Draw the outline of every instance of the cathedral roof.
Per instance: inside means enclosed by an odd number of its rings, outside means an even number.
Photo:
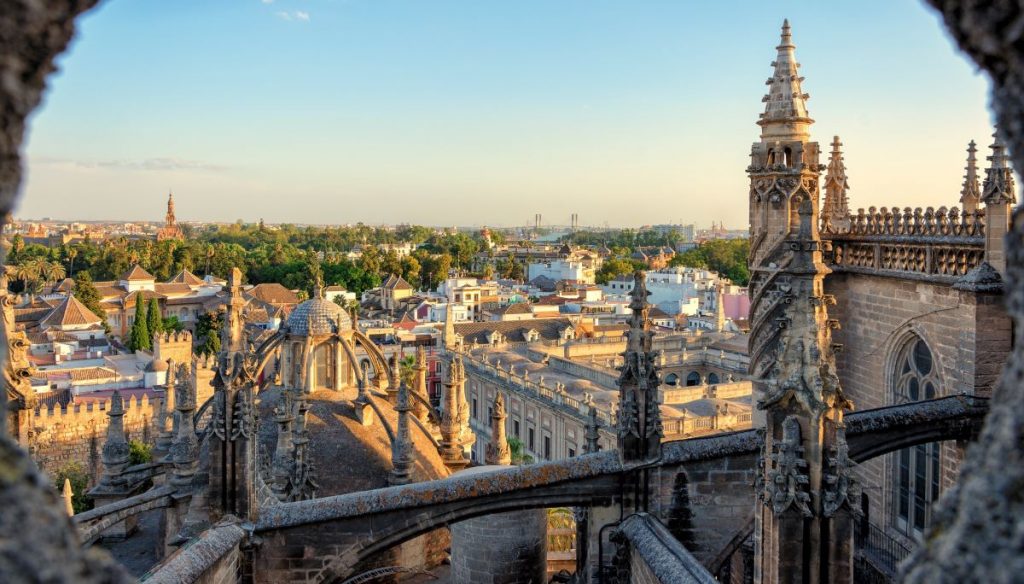
[[[313,298],[298,305],[292,312],[287,321],[287,327],[289,332],[294,335],[322,335],[331,334],[352,329],[352,324],[349,315],[339,306],[333,302],[322,298]]]

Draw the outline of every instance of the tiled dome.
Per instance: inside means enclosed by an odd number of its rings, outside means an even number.
[[[314,298],[301,303],[296,307],[288,318],[287,325],[289,332],[294,335],[322,335],[331,334],[351,329],[352,325],[350,317],[342,308],[333,302],[322,298]]]

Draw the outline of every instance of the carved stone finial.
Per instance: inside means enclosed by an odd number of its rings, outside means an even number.
[[[976,154],[977,150],[975,141],[971,139],[967,149],[968,155],[965,168],[964,181],[962,187],[960,202],[965,212],[972,213],[978,209],[981,198],[981,191],[977,169]]]
[[[824,182],[825,193],[821,211],[821,221],[822,231],[840,233],[848,231],[851,224],[848,194],[849,186],[839,136],[834,136],[829,162]]]
[[[62,498],[65,510],[69,517],[74,515],[73,500],[73,493],[71,484],[69,478],[65,478],[62,491]]]
[[[588,410],[587,424],[585,430],[585,453],[595,453],[600,451],[600,447],[599,440],[600,436],[599,432],[600,424],[597,409],[595,405],[591,404]]]
[[[491,428],[491,436],[485,452],[485,463],[489,465],[511,465],[511,454],[506,435],[505,425],[506,415],[503,394],[499,391],[496,395],[494,402],[490,420]]]
[[[650,329],[649,316],[650,305],[647,300],[646,275],[641,270],[634,273],[634,283],[630,305],[632,312],[627,333],[627,347],[623,354],[624,362],[619,376],[620,411],[618,425],[618,447],[620,458],[624,461],[654,460],[660,456],[660,444],[663,432],[657,395],[657,389],[659,385],[657,357],[652,345],[653,334]]]
[[[408,385],[403,379],[399,384],[396,399],[395,409],[398,414],[397,427],[392,445],[392,469],[388,480],[391,485],[403,485],[411,482],[412,460],[412,439],[410,431],[410,418],[411,405]]]
[[[983,184],[982,197],[986,205],[1009,204],[1016,203],[1015,183],[1006,151],[1006,147],[999,138],[997,132],[993,134],[994,142],[990,147],[993,155],[987,157],[991,164],[986,170],[986,176]]]

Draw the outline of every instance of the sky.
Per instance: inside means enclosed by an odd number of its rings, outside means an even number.
[[[834,134],[843,140],[852,207],[957,205],[967,142],[974,138],[986,154],[992,133],[987,79],[956,50],[932,9],[912,0],[817,1],[523,0],[492,2],[457,0],[111,0],[81,19],[79,33],[31,122],[19,218],[158,220],[173,189],[179,220],[267,222],[517,226],[530,223],[539,212],[545,224],[566,224],[575,212],[583,226],[724,222],[727,227],[746,228],[749,154],[783,18],[790,18],[815,138],[826,152]]]

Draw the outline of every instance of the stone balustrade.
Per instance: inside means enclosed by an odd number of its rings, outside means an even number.
[[[837,270],[953,282],[980,264],[985,259],[985,211],[962,212],[956,208],[923,209],[871,208],[866,213],[862,208],[851,220],[850,228],[845,231],[826,234],[832,241],[831,267]]]

